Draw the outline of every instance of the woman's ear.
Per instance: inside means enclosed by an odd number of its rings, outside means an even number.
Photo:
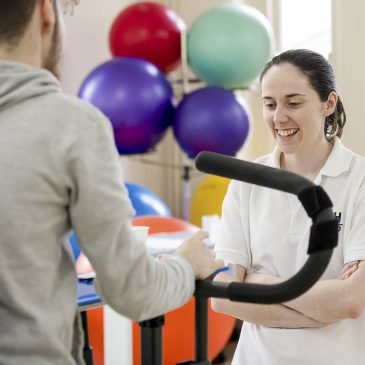
[[[338,98],[337,93],[333,91],[331,91],[329,95],[325,104],[325,115],[326,117],[332,114],[335,110]]]

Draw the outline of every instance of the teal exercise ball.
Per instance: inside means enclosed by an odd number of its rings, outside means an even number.
[[[197,76],[209,85],[225,87],[231,89],[248,87],[257,77],[272,54],[273,44],[273,32],[270,24],[263,14],[253,7],[241,4],[225,4],[216,7],[202,14],[193,24],[187,38],[187,53],[190,66]]]

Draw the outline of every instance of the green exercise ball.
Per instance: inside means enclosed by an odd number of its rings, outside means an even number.
[[[236,88],[248,87],[257,77],[271,56],[273,45],[273,32],[270,24],[263,14],[253,7],[241,4],[225,4],[214,8],[203,14],[194,22],[188,35],[187,46],[187,53],[190,66],[199,78],[209,85],[226,87],[231,89]]]

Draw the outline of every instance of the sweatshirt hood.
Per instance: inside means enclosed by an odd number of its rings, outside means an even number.
[[[56,93],[60,92],[60,83],[50,72],[44,69],[38,68],[23,64],[5,61],[0,61],[0,111],[5,108],[21,103],[28,99],[51,93]]]

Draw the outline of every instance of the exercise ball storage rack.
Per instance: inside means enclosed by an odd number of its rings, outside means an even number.
[[[196,280],[195,299],[195,360],[182,362],[178,365],[211,365],[207,357],[208,319],[208,297],[225,298],[235,301],[254,303],[275,304],[291,300],[308,290],[321,276],[328,264],[338,240],[338,225],[333,213],[331,200],[323,189],[305,178],[290,172],[258,164],[211,152],[201,152],[195,159],[196,168],[205,173],[216,175],[293,194],[297,196],[312,221],[309,240],[307,260],[302,267],[294,276],[279,284],[271,285],[213,282],[211,277],[205,280]],[[139,323],[141,328],[141,365],[162,365],[162,328],[164,321],[164,315]]]

